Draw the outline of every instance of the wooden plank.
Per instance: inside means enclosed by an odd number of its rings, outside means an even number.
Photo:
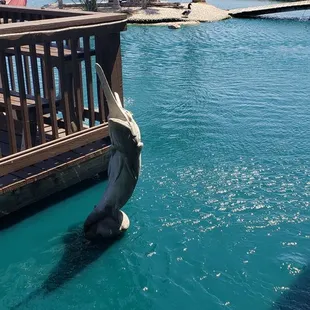
[[[8,174],[8,175],[1,177],[0,178],[0,189],[4,187],[8,186],[17,182],[21,180],[22,179],[12,174]]]
[[[11,173],[15,171],[34,164],[38,162],[52,157],[62,153],[76,148],[86,144],[105,137],[108,136],[108,126],[104,125],[99,125],[71,135],[60,139],[45,143],[45,144],[31,148],[29,150],[18,153],[18,156],[9,156],[0,159],[0,176]]]
[[[8,19],[8,13],[6,12],[1,13],[3,14],[4,24],[5,22],[5,24],[9,22]]]
[[[19,93],[13,91],[9,92],[11,93],[10,100],[11,100],[12,108],[15,110],[21,110],[21,106],[20,102]],[[31,108],[35,106],[35,97],[26,95],[26,100],[28,108]],[[3,92],[0,92],[0,106],[5,106],[4,101],[4,96]],[[47,100],[41,98],[42,104],[42,106],[46,106],[47,104]]]
[[[121,50],[120,37],[120,33],[113,33],[103,36],[98,38],[102,44],[102,49],[98,58],[102,64],[102,68],[103,68],[106,75],[111,88],[113,92],[117,92],[120,97],[122,104],[123,102],[123,93],[122,70]]]
[[[60,60],[59,72],[59,76],[61,88],[61,105],[62,111],[64,118],[64,122],[66,133],[67,135],[72,133],[71,127],[70,112],[69,103],[68,86],[67,88],[68,83],[66,75],[66,71],[64,57],[64,45],[62,40],[58,40],[60,41],[57,41],[58,51],[58,56]]]
[[[59,175],[62,171],[75,165],[80,165],[89,159],[97,157],[101,155],[105,155],[105,161],[101,163],[101,167],[90,176],[92,176],[102,171],[107,170],[107,165],[110,157],[109,152],[111,147],[107,146],[81,156],[76,153],[72,152],[68,152],[68,155],[61,157],[61,160],[58,159],[60,155],[52,158],[51,160],[56,162],[59,161],[57,165],[52,167],[49,169],[44,169],[40,172],[35,175],[29,176],[27,178],[23,178],[19,180],[14,184],[14,183],[4,188],[0,189],[0,195],[7,192],[14,190],[31,183],[36,182],[40,180],[50,176],[55,173]],[[61,162],[64,158],[66,162]],[[79,167],[79,172],[82,168],[84,167]]]
[[[92,171],[90,177],[95,175],[102,171],[106,171],[110,157],[109,153],[110,147],[105,147],[107,148],[100,149],[88,154],[83,156],[79,156],[67,162],[47,170],[41,172],[36,175],[31,176],[25,179],[22,179],[14,184],[10,184],[9,186],[3,187],[0,191],[0,195],[8,192],[33,183],[48,177],[55,175],[57,179],[61,179],[61,175],[63,171],[69,168],[79,166],[79,175],[87,166],[82,164],[91,159],[100,157],[102,155],[104,156],[104,160],[100,159],[101,163],[100,167],[97,167],[97,171]],[[75,176],[76,182],[80,182],[83,178],[77,178],[75,169]],[[46,193],[43,194],[46,195]]]
[[[77,117],[75,112],[74,101],[74,90],[73,79],[73,75],[71,72],[67,72],[66,77],[66,82],[67,80],[66,87],[68,90],[68,96],[69,108],[70,112],[71,128],[72,132],[76,132],[77,130]]]
[[[9,94],[10,90],[9,89],[9,85],[7,77],[8,76],[7,72],[7,68],[5,60],[5,56],[3,52],[0,51],[0,71],[3,88],[4,91],[3,96],[5,106],[6,118],[7,130],[8,130],[10,146],[11,153],[13,154],[17,152],[16,140],[14,123],[12,106],[11,103],[11,99]]]
[[[289,2],[285,3],[268,5],[264,6],[252,7],[247,8],[237,9],[230,10],[228,14],[233,17],[240,18],[244,18],[253,17],[259,15],[270,14],[286,12],[292,11],[305,10],[310,8],[310,1],[296,1],[294,2]]]
[[[42,9],[30,7],[21,7],[11,6],[5,5],[7,6],[1,6],[1,11],[4,15],[5,12],[7,15],[16,13],[17,12],[21,12],[27,14],[38,16],[50,16],[55,18],[62,17],[78,16],[83,15],[91,15],[96,14],[98,13],[82,11],[70,10],[49,9]]]
[[[37,57],[42,58],[44,58],[44,45],[40,44],[36,44],[36,51]],[[54,46],[50,46],[50,54],[52,58],[58,58],[58,54],[59,54],[58,48]],[[21,46],[21,53],[26,56],[30,56],[31,55],[29,46],[28,45],[25,45]],[[65,48],[64,50],[64,54],[66,57],[71,56],[71,49]],[[12,55],[14,55],[14,48],[12,47],[6,49],[6,53]],[[79,51],[79,54],[82,54],[82,51]]]
[[[35,175],[41,172],[42,170],[39,168],[33,165],[29,166],[28,166],[20,170],[15,171],[11,174],[17,176],[19,178],[24,179],[31,176]]]
[[[30,55],[31,62],[32,72],[34,91],[34,93],[36,108],[36,121],[38,128],[39,137],[40,143],[45,143],[46,141],[44,129],[43,111],[42,102],[40,91],[40,87],[39,76],[37,60],[36,55],[36,50],[35,45],[29,45],[31,57]]]
[[[105,147],[109,145],[107,142],[102,139],[101,139],[89,144],[82,146],[73,150],[73,151],[81,156],[81,155],[85,155],[89,153],[93,152],[97,150]]]
[[[51,136],[51,140],[52,139],[53,131],[52,132],[52,127],[48,124],[44,123],[44,129],[45,133]],[[60,127],[59,125],[58,132],[59,137],[62,137],[66,136],[65,131],[65,129],[64,128],[60,128]],[[59,120],[59,124],[61,121],[62,120]],[[46,120],[46,118],[43,119]],[[50,123],[50,118],[49,121]]]
[[[36,146],[31,149],[25,150],[24,150],[18,153],[13,154],[8,157],[4,160],[4,159],[0,160],[0,165],[5,161],[14,159],[22,155],[30,154],[31,153],[35,151],[39,150],[43,148],[43,146]],[[81,132],[78,132],[62,138],[60,138],[56,141],[50,141],[45,143],[45,146],[51,146],[58,142],[64,141],[68,139],[72,139],[81,135]],[[88,128],[83,131],[83,133],[87,133],[90,134],[95,130],[99,129],[100,128],[105,128],[108,134],[108,123],[104,123],[106,124],[99,125],[93,128]],[[0,130],[2,130],[7,131],[7,127],[5,123],[3,127],[1,113],[0,116]],[[103,135],[102,139],[108,139],[110,135],[106,134],[108,135]],[[16,122],[15,127],[16,128],[17,127],[18,129],[19,122]],[[78,146],[84,145],[87,143],[85,143]],[[47,126],[49,125],[44,125]],[[22,131],[22,126],[21,129]]]
[[[44,47],[45,54],[44,57],[44,68],[46,75],[47,97],[49,104],[51,119],[51,124],[53,132],[53,138],[56,139],[58,138],[58,129],[56,112],[55,93],[54,84],[52,78],[52,67],[50,61],[50,44],[45,42]]]
[[[73,79],[74,81],[74,90],[75,104],[77,119],[78,123],[77,121],[78,130],[82,130],[83,128],[83,106],[82,97],[83,99],[82,90],[82,86],[80,83],[80,77],[81,71],[80,73],[78,69],[79,67],[77,59],[77,49],[78,39],[76,38],[71,40],[72,58]]]
[[[58,155],[52,158],[56,158],[55,159],[63,162],[64,163],[70,162],[71,161],[80,157],[80,155],[72,150],[73,151],[66,152]]]
[[[60,132],[60,129],[65,129],[65,124],[63,118],[59,117],[57,117],[57,122],[59,130]],[[44,124],[47,125],[51,125],[51,123],[50,114],[44,114],[43,116]]]
[[[120,33],[113,33],[106,35],[98,35],[95,37],[96,51],[96,62],[101,65],[104,71],[111,88],[113,92],[117,92],[119,94],[122,104],[123,102],[123,97],[122,74],[121,54],[120,39]],[[107,105],[105,101],[104,108],[105,121],[107,120],[108,110]],[[99,112],[102,107],[100,103],[99,108]],[[101,115],[103,114],[101,111]]]
[[[64,162],[59,159],[55,157],[40,162],[35,164],[34,166],[38,168],[42,171],[45,171],[51,169],[60,165],[64,163]]]
[[[15,49],[16,64],[18,80],[19,89],[19,93],[21,108],[23,121],[24,133],[25,144],[25,148],[29,148],[32,146],[31,139],[30,129],[29,118],[27,103],[26,98],[25,87],[23,71],[21,54],[20,49],[21,48],[17,47]]]
[[[103,34],[112,33],[110,32],[118,33],[126,29],[126,21],[121,21],[119,22],[115,22],[107,23],[85,26],[80,26],[65,28],[57,30],[40,31],[26,32],[15,34],[0,35],[1,48],[7,48],[16,45],[22,46],[32,44],[40,44],[45,42],[49,42],[53,40],[64,40],[69,37],[73,37],[81,35],[93,36],[95,33],[99,32]]]
[[[103,89],[100,82],[98,75],[96,74],[97,85],[97,89],[99,116],[99,121],[100,123],[104,123],[107,119],[106,114],[106,110],[105,106],[106,104]],[[95,42],[96,58],[96,62],[102,65],[104,62],[102,59],[102,53],[103,43],[99,40],[102,39],[97,36],[96,38],[95,36]]]
[[[75,27],[89,25],[93,25],[105,23],[122,21],[126,20],[127,16],[126,14],[101,13],[90,16],[88,14],[87,16],[65,17],[57,20],[57,23],[54,19],[50,19],[38,21],[31,21],[23,24],[22,32],[42,31],[49,30],[61,29],[69,27]],[[21,31],[19,23],[10,25],[5,23],[1,28],[1,33],[0,38],[5,36],[3,35],[11,34],[20,33]]]
[[[0,217],[8,214],[23,207],[67,188],[84,180],[92,177],[97,174],[107,170],[109,159],[109,154],[108,150],[100,150],[87,155],[67,164],[58,167],[52,170],[43,172],[39,175],[27,178],[26,181],[18,182],[11,186],[6,187],[1,190],[2,194],[0,197]],[[14,187],[15,185],[15,189],[19,188],[19,195],[15,194]],[[77,176],[77,167],[79,172],[78,177]]]
[[[88,38],[87,36],[83,38],[84,46],[85,60],[86,80],[87,97],[89,113],[89,126],[91,127],[95,126],[95,112],[94,101],[93,88],[93,84],[92,69],[91,71],[92,66],[90,54],[90,47],[89,36]],[[85,107],[84,106],[84,110],[83,113],[85,111]]]
[[[99,120],[100,124],[106,122],[107,116],[106,118],[105,109],[105,104],[106,104],[102,87],[99,80],[98,75],[97,78],[97,86],[98,106],[99,110],[98,112],[99,116]]]
[[[48,125],[45,124],[44,127],[45,134],[46,136],[46,140],[49,141],[54,140],[53,138],[53,134],[52,127]],[[65,129],[61,128],[58,128],[58,135],[61,139],[61,137],[65,137],[66,136]]]

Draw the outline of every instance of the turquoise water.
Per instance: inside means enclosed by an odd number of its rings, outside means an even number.
[[[310,215],[309,204],[310,186],[309,155],[310,107],[310,51],[309,22],[294,20],[240,20],[234,19],[216,23],[208,23],[173,31],[163,27],[146,27],[130,26],[122,36],[123,71],[126,105],[133,113],[141,128],[144,144],[142,173],[133,197],[124,209],[131,219],[131,226],[124,238],[106,248],[89,247],[82,239],[81,228],[83,221],[102,195],[107,182],[99,180],[55,200],[41,202],[51,206],[0,232],[1,257],[0,272],[0,309],[215,309],[261,310],[268,309],[310,309],[310,280],[309,263]]]

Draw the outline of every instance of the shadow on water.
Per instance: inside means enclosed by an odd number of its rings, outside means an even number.
[[[114,243],[121,238],[101,242],[93,243],[88,241],[84,238],[83,225],[81,222],[79,225],[75,225],[69,228],[63,239],[64,245],[64,253],[61,259],[55,267],[51,271],[47,278],[39,288],[26,297],[26,298],[16,305],[10,308],[12,310],[22,309],[28,305],[33,300],[41,296],[46,296],[64,285],[84,270],[88,266],[94,262]]]
[[[301,273],[296,280],[290,287],[289,290],[285,291],[279,299],[275,303],[271,310],[310,310],[310,265],[307,265]]]
[[[55,193],[48,197],[30,205],[29,205],[2,218],[0,218],[0,231],[9,228],[14,225],[22,221],[51,206],[77,194],[89,188],[102,181],[107,179],[107,175],[106,172],[101,173],[94,177],[83,181],[72,186],[60,192]]]

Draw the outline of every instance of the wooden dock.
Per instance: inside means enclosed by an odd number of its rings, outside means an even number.
[[[266,6],[252,7],[241,9],[234,9],[229,11],[229,15],[233,17],[240,18],[246,18],[269,14],[279,13],[293,11],[310,9],[310,1],[297,1],[293,2],[287,2],[279,4],[270,5]]]
[[[0,9],[0,217],[8,214],[106,170],[109,162],[109,148],[110,144],[107,118],[108,110],[103,93],[95,73],[95,62],[99,63],[103,68],[113,91],[118,92],[123,99],[120,41],[120,32],[126,29],[126,15],[39,9],[20,8],[3,5]]]

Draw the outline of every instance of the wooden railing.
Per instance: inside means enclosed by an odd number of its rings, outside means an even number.
[[[87,129],[96,126],[106,126],[108,112],[103,93],[95,73],[95,62],[99,63],[103,68],[113,91],[117,91],[122,98],[122,78],[120,44],[120,32],[126,29],[126,17],[122,14],[83,13],[55,10],[15,9],[11,7],[3,6],[0,10],[0,18],[4,24],[0,25],[0,129],[2,133],[7,132],[7,142],[8,150],[0,150],[0,176],[22,168],[34,161],[34,156],[42,160],[49,154],[43,148],[47,147],[52,154],[57,148],[57,139],[71,139],[69,143],[62,144],[61,151],[67,151],[91,140],[92,131]],[[19,156],[23,156],[23,164],[17,164]],[[77,136],[79,131],[85,131],[82,139]],[[31,154],[32,160],[28,161],[25,154]],[[24,151],[32,148],[37,152],[30,151]]]
[[[87,15],[92,15],[95,13],[90,12],[78,11],[74,10],[68,11],[70,10],[46,9],[37,9],[33,8],[21,7],[17,8],[13,6],[2,5],[0,9],[0,18],[1,24],[12,22],[20,22],[27,21],[42,20],[56,18],[69,17]]]

